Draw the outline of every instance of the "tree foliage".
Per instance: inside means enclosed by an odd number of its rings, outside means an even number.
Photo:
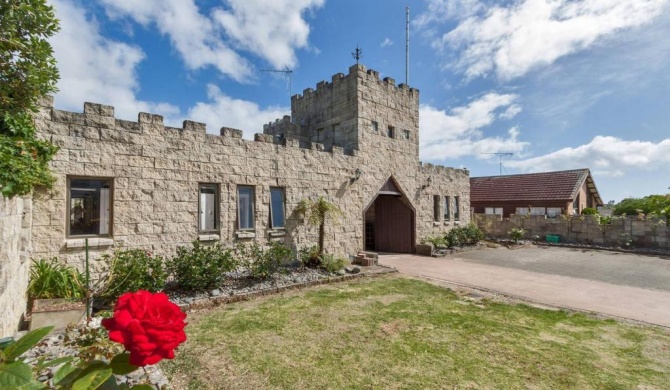
[[[37,99],[56,91],[56,84],[59,77],[52,48],[47,39],[59,30],[58,21],[55,17],[53,7],[46,4],[46,0],[2,0],[0,4],[0,113],[21,114],[27,111],[35,111]]]
[[[54,180],[49,170],[48,163],[58,149],[47,141],[36,139],[34,125],[29,113],[36,111],[38,100],[48,94],[55,92],[58,73],[52,49],[47,39],[58,31],[58,22],[55,17],[53,7],[47,5],[45,0],[0,0],[0,193],[5,197],[28,194],[36,185],[51,186]]]
[[[322,197],[315,200],[304,199],[300,201],[295,210],[296,214],[307,220],[308,223],[314,226],[319,226],[318,256],[321,257],[323,253],[325,230],[325,222],[326,218],[330,218],[336,220],[342,215],[342,213],[338,206]]]
[[[663,195],[651,195],[641,198],[627,198],[615,205],[613,213],[616,215],[634,215],[643,214],[647,215],[654,214],[667,217],[670,215],[670,194]]]

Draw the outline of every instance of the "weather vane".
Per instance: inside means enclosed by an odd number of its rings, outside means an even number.
[[[362,56],[363,51],[357,46],[354,52],[351,53],[351,54],[354,59],[356,59],[357,65],[359,64],[359,61]]]

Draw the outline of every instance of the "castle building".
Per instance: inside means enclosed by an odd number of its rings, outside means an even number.
[[[34,194],[31,226],[32,258],[56,257],[81,267],[85,255],[84,241],[87,237],[93,261],[117,247],[146,249],[161,255],[174,255],[176,247],[196,241],[231,243],[276,240],[284,242],[296,250],[316,244],[319,230],[303,223],[293,210],[302,199],[322,196],[342,209],[341,220],[326,222],[325,252],[348,257],[362,251],[413,253],[420,239],[469,222],[469,171],[419,162],[419,91],[388,78],[379,79],[379,73],[356,64],[345,74],[340,73],[291,98],[291,115],[264,126],[262,134],[256,134],[254,140],[242,140],[242,131],[224,127],[218,135],[207,133],[204,124],[185,120],[182,128],[165,127],[162,116],[140,112],[137,122],[115,119],[113,107],[85,102],[83,113],[60,111],[47,100],[35,118],[38,135],[61,147],[50,165],[57,179],[53,189]]]

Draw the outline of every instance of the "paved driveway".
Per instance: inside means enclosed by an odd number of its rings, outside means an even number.
[[[549,247],[529,247],[529,248],[510,250],[506,248],[487,249],[451,255],[444,258],[434,258],[411,255],[380,255],[380,264],[395,267],[402,273],[497,291],[505,294],[540,303],[585,311],[591,311],[670,327],[670,259],[605,251],[583,250]]]

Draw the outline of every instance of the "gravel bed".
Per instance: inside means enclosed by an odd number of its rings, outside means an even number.
[[[48,360],[52,360],[57,358],[71,356],[76,357],[81,353],[73,341],[78,339],[87,327],[94,329],[99,328],[102,317],[94,317],[88,325],[85,322],[74,328],[66,330],[65,332],[52,333],[43,339],[34,347],[22,355],[26,363],[34,367],[38,363],[38,358],[43,357]],[[126,383],[131,387],[138,384],[150,384],[156,389],[164,389],[169,387],[169,381],[157,364],[141,368],[127,375],[116,375],[117,383]],[[40,370],[37,380],[46,384],[52,389],[51,379],[62,365]]]

